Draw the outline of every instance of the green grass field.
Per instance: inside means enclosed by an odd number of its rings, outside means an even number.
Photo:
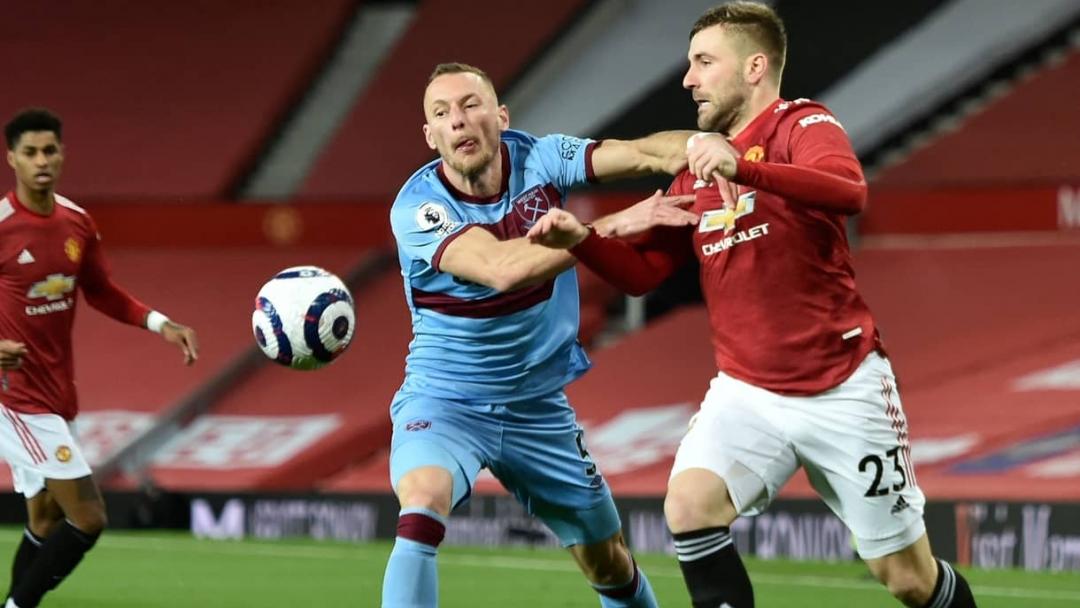
[[[56,608],[244,607],[378,607],[383,567],[391,545],[384,543],[356,545],[302,541],[261,542],[201,541],[182,534],[116,532],[109,532],[63,586],[46,597],[42,606]],[[598,607],[597,599],[565,554],[557,550],[490,550],[482,548],[446,547],[440,550],[441,604],[444,608],[533,607]],[[760,606],[767,608],[800,607],[898,607],[881,587],[867,579],[862,565],[753,561],[748,564]],[[1080,605],[1080,573],[1038,574],[1016,571],[963,571],[975,588],[980,608],[1061,608]],[[662,555],[638,555],[664,606],[690,606],[674,557]],[[0,530],[0,554],[10,561],[21,530],[4,528]]]

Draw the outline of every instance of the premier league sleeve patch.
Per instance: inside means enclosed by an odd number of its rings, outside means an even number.
[[[421,204],[418,208],[416,214],[416,222],[419,229],[422,232],[436,231],[438,235],[445,236],[453,232],[459,223],[452,219],[446,207],[439,203],[429,201]]]

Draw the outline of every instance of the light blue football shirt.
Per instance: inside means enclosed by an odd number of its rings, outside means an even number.
[[[438,397],[489,402],[500,402],[527,399],[556,391],[584,373],[592,365],[578,343],[579,305],[576,273],[572,268],[543,284],[504,293],[456,278],[438,267],[445,246],[467,229],[486,229],[502,240],[522,237],[549,208],[562,207],[568,190],[592,178],[591,155],[596,142],[563,135],[551,135],[539,138],[523,132],[510,130],[502,132],[503,186],[500,195],[482,200],[457,191],[443,176],[441,159],[431,162],[411,176],[400,191],[390,212],[414,335],[406,362],[406,375],[402,390]]]

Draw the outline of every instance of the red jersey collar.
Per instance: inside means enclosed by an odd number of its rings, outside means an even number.
[[[755,134],[768,120],[775,112],[777,107],[783,102],[783,98],[778,98],[751,120],[747,125],[736,137],[732,138],[732,142],[741,142]]]
[[[14,202],[14,206],[30,214],[31,216],[39,218],[48,218],[53,216],[56,212],[57,204],[54,197],[54,201],[52,211],[47,214],[43,214],[30,208],[18,198],[15,190],[13,189],[7,193],[6,198]]]

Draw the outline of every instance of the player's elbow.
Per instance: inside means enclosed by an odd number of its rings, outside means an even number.
[[[862,212],[866,206],[868,198],[868,187],[865,181],[861,180],[853,185],[845,203],[846,209],[849,214],[854,215]]]
[[[618,287],[625,293],[630,296],[639,297],[646,295],[657,288],[660,282],[649,278],[628,278],[619,282]]]
[[[524,272],[515,269],[511,267],[505,267],[501,268],[494,268],[489,271],[486,282],[487,286],[501,293],[505,293],[528,286],[530,277]]]

